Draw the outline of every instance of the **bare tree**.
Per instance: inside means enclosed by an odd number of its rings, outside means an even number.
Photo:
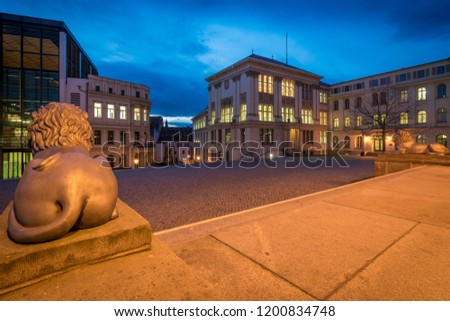
[[[355,103],[354,108],[349,110],[356,121],[356,125],[353,130],[357,130],[363,133],[378,133],[381,137],[381,149],[384,153],[386,149],[385,143],[386,141],[386,135],[390,132],[396,131],[402,124],[406,125],[410,114],[414,111],[415,105],[408,102],[408,92],[406,88],[402,89],[391,86],[385,86],[383,87],[377,87],[366,93],[361,97],[357,97]]]

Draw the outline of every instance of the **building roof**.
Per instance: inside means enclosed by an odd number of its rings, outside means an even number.
[[[13,23],[23,25],[28,25],[31,27],[38,25],[56,29],[64,32],[68,34],[70,38],[74,41],[86,58],[96,71],[98,72],[97,68],[77,40],[73,35],[65,23],[62,21],[46,19],[33,17],[19,15],[4,13],[0,13],[0,20],[9,23]]]
[[[300,68],[278,61],[274,59],[269,58],[258,55],[252,53],[252,54],[223,69],[220,71],[204,79],[208,82],[216,78],[221,75],[233,70],[248,62],[257,61],[266,63],[293,70],[317,78],[323,78],[323,76],[318,75]]]

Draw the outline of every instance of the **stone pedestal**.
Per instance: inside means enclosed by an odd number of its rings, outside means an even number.
[[[0,216],[0,294],[41,280],[62,272],[87,264],[96,263],[127,254],[150,249],[151,241],[151,228],[149,223],[130,207],[118,199],[117,205],[119,212],[119,218],[99,227],[85,230],[74,231],[57,240],[38,244],[18,244],[10,240],[7,234],[7,226],[10,204]]]

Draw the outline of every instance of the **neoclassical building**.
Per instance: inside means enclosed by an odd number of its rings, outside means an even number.
[[[213,161],[217,159],[234,160],[257,153],[261,157],[274,157],[295,151],[302,151],[311,146],[309,142],[316,141],[316,153],[325,149],[327,138],[327,96],[328,86],[321,82],[321,76],[275,60],[253,54],[205,79],[208,83],[208,108],[193,118],[195,141],[198,146],[196,155],[207,161]]]
[[[252,153],[256,151],[262,157],[278,156],[292,152],[306,152],[322,153],[326,150],[339,149],[344,153],[361,154],[395,149],[395,143],[391,140],[395,130],[405,130],[418,143],[440,143],[446,146],[450,131],[448,123],[449,101],[446,88],[450,85],[450,59],[442,60],[365,77],[331,85],[321,82],[321,76],[274,60],[253,54],[205,79],[208,83],[208,107],[193,118],[194,135],[198,154],[205,160],[229,160],[245,158],[248,142],[254,143]],[[385,127],[385,141],[382,140],[381,127]]]
[[[332,144],[343,143],[346,151],[361,153],[382,151],[384,143],[386,150],[392,150],[396,147],[392,139],[395,130],[403,130],[408,132],[416,142],[425,144],[438,143],[448,146],[448,138],[450,134],[450,128],[448,122],[448,116],[450,101],[447,94],[447,90],[450,85],[450,58],[433,62],[387,72],[348,81],[332,85],[329,92],[329,106],[330,126],[329,130],[333,132]],[[380,134],[381,130],[377,119],[381,120],[386,117],[387,127],[386,138],[384,142]],[[371,110],[372,119],[364,110]]]

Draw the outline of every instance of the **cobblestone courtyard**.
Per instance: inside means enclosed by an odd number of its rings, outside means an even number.
[[[119,170],[115,172],[119,186],[119,197],[143,216],[150,221],[153,230],[158,231],[208,219],[235,212],[339,186],[373,176],[374,170],[373,160],[368,159],[351,158],[346,160],[350,167],[341,167],[335,161],[331,167],[308,168],[302,165],[295,168],[285,168],[284,163],[287,159],[277,159],[277,168],[269,168],[263,162],[255,168],[240,168],[237,163],[233,163],[233,168],[227,168],[223,165],[214,169],[205,167],[195,168],[188,166],[184,168],[173,166],[161,168],[146,168],[130,170]],[[0,180],[0,208],[2,212],[13,196],[18,180]]]

